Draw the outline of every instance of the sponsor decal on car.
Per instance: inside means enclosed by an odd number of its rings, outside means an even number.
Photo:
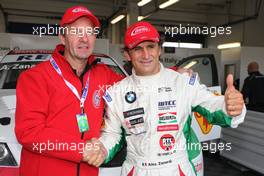
[[[8,64],[3,65],[0,69],[0,71],[3,70],[22,70],[32,68],[36,65],[34,64],[25,64],[13,63],[15,64],[11,64],[7,65]]]

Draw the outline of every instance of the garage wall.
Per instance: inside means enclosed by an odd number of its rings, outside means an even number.
[[[13,48],[25,50],[32,49],[38,49],[53,50],[60,42],[57,36],[43,36],[41,37],[34,35],[18,34],[0,33],[0,50],[7,49],[15,49]],[[109,54],[109,40],[107,39],[96,39],[96,43],[94,48],[94,52],[97,53]]]
[[[264,27],[264,3],[262,3],[260,10],[259,15],[257,19],[250,20],[242,23],[231,25],[232,29],[232,34],[227,36],[214,38],[210,37],[207,40],[209,48],[210,47],[216,47],[218,44],[227,43],[238,41],[242,42],[243,47],[244,46],[264,46],[264,37],[259,37],[264,34],[263,33]],[[245,17],[253,16],[255,13],[255,4],[256,0],[233,0],[230,9],[230,14],[233,14],[231,15],[212,15],[208,16],[208,21],[210,25],[217,25],[226,24],[229,22],[235,21],[241,19]],[[227,13],[229,9],[225,9],[222,13],[224,12]]]
[[[255,61],[259,63],[260,72],[263,74],[264,74],[264,47],[242,47],[241,51],[241,55],[240,78],[240,89],[242,89],[243,83],[245,78],[248,76],[247,71],[247,66],[250,62]]]
[[[1,5],[0,8],[0,33],[3,32],[5,32],[6,28],[5,19],[4,14],[1,8]]]
[[[110,44],[109,47],[109,56],[110,56],[116,59],[116,60],[119,64],[123,66],[126,60],[123,54],[122,53],[122,48],[125,46],[118,44]]]
[[[226,85],[226,83],[225,76],[226,78],[225,71],[225,65],[235,65],[235,71],[234,80],[240,78],[240,69],[241,61],[240,63],[241,57],[241,47],[237,48],[235,48],[229,49],[221,50],[221,73],[222,77],[221,78],[221,82],[223,87],[222,88],[224,89]]]
[[[8,21],[24,22],[33,23],[38,23],[36,24],[43,23],[58,24],[60,18],[63,14],[66,9],[72,6],[77,5],[83,5],[88,7],[92,12],[96,12],[95,15],[99,17],[103,16],[107,16],[112,13],[111,2],[96,0],[98,1],[88,0],[82,2],[68,1],[61,2],[63,1],[42,0],[44,1],[26,0],[21,1],[15,0],[1,0],[1,4],[6,10],[8,14]]]

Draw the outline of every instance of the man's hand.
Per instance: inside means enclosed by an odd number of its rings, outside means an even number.
[[[233,75],[231,74],[229,74],[226,79],[227,87],[226,91],[225,92],[225,99],[227,114],[230,116],[237,116],[241,114],[243,107],[244,103],[243,96],[238,90],[236,90],[233,84]]]
[[[83,153],[83,161],[89,163],[87,164],[93,165],[97,167],[99,167],[104,161],[107,155],[107,152],[105,148],[101,142],[97,139],[93,138],[89,141],[87,141],[86,146]]]

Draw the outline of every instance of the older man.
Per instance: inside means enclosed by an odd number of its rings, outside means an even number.
[[[89,164],[95,164],[92,159],[94,154],[104,156],[104,152],[98,148],[100,147],[92,138],[99,137],[102,120],[104,105],[102,98],[103,92],[99,91],[103,87],[121,79],[121,77],[112,72],[107,66],[96,64],[95,60],[91,55],[93,51],[97,34],[99,29],[99,21],[86,7],[78,6],[67,9],[62,19],[60,24],[64,32],[59,36],[61,43],[56,48],[49,61],[44,62],[22,73],[18,81],[17,88],[17,98],[16,121],[15,128],[17,139],[23,146],[21,155],[20,176],[56,176],[60,175],[65,176],[98,176],[98,168]]]

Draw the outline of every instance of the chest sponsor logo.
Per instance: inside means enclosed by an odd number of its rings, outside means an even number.
[[[162,87],[158,88],[158,93],[169,92],[173,91],[172,90],[172,88],[170,87]]]
[[[132,103],[136,101],[136,93],[132,91],[128,92],[127,92],[125,96],[125,98],[126,102],[131,104]]]
[[[175,144],[175,138],[170,134],[163,134],[165,135],[161,136],[159,143],[161,148],[165,151],[169,151],[172,150]]]
[[[127,111],[123,112],[124,118],[127,118],[132,116],[143,115],[144,113],[144,108],[136,108],[138,109],[134,109]]]
[[[171,100],[167,101],[162,101],[158,102],[158,110],[170,110],[172,108],[176,107],[176,100]]]
[[[159,118],[159,119],[158,123],[161,124],[173,123],[177,123],[177,117],[176,119],[177,112],[169,112],[165,113],[160,113],[158,114]]]
[[[172,125],[163,125],[157,126],[157,130],[158,132],[169,131],[177,131],[179,128],[178,124],[174,124]]]
[[[139,124],[144,123],[144,118],[142,117],[138,117],[140,118],[137,118],[129,120],[129,121],[132,126],[135,125]]]

